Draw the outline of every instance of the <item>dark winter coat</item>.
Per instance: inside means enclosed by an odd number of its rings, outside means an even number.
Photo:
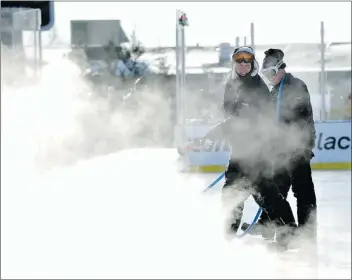
[[[247,122],[254,122],[263,115],[267,115],[269,111],[272,115],[274,108],[272,105],[272,100],[269,89],[259,75],[247,77],[245,79],[235,78],[236,79],[229,78],[225,87],[223,107],[225,120],[217,125],[206,134],[205,138],[214,141],[224,139],[228,139],[231,143],[232,136],[236,137],[236,132],[231,128],[240,121],[243,125]],[[242,128],[252,130],[250,127]]]
[[[289,125],[294,125],[298,127],[301,131],[303,135],[302,144],[302,149],[312,150],[314,148],[315,138],[315,130],[312,107],[310,99],[310,95],[307,87],[305,83],[301,80],[287,73],[285,77],[284,83],[282,91],[282,96],[280,110],[280,116],[279,121],[284,124]],[[274,86],[271,92],[274,104],[276,104],[280,85]]]
[[[274,108],[269,89],[259,75],[257,75],[244,79],[230,79],[226,85],[224,96],[224,111],[226,119],[214,127],[205,135],[204,139],[208,139],[213,141],[222,140],[227,140],[230,144],[232,148],[226,179],[228,179],[232,173],[237,176],[240,164],[240,169],[246,174],[252,173],[250,170],[256,170],[254,175],[250,175],[250,177],[258,177],[257,173],[265,172],[267,164],[267,152],[263,150],[263,146],[269,147],[268,142],[271,146],[269,135],[265,129],[265,124],[270,123],[275,127]]]
[[[244,107],[248,107],[260,109],[269,104],[271,97],[269,90],[267,86],[259,75],[242,78],[237,77],[234,79],[230,77],[227,82],[225,88],[223,106],[224,114],[225,118],[231,116],[235,116],[240,114],[240,110]]]

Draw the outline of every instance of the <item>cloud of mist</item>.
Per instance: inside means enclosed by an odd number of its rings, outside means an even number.
[[[288,158],[292,155],[296,152],[301,151],[305,144],[305,140],[307,139],[307,131],[301,129],[298,125],[282,126],[278,126],[276,122],[273,118],[273,113],[271,116],[259,115],[258,118],[236,118],[231,125],[232,140],[233,158],[234,160],[243,161],[246,165],[254,167],[260,164],[266,164],[269,169],[289,168]]]
[[[307,145],[311,132],[308,127],[303,129],[301,122],[286,124],[278,124],[275,114],[275,104],[268,102],[265,96],[261,96],[252,92],[241,92],[241,97],[234,96],[242,89],[235,88],[233,92],[233,99],[239,98],[238,102],[239,110],[237,114],[229,119],[226,125],[223,125],[223,130],[218,130],[218,135],[213,134],[215,140],[216,135],[220,139],[224,137],[231,143],[232,148],[231,157],[232,161],[239,163],[243,172],[248,175],[247,181],[243,182],[239,180],[234,183],[234,186],[230,187],[224,192],[223,198],[225,217],[233,221],[233,217],[242,213],[236,213],[234,206],[246,200],[255,191],[250,186],[263,176],[270,177],[282,169],[290,171],[294,157],[304,156],[305,150],[308,149]],[[307,230],[301,231],[300,233],[306,232],[306,236],[302,235],[293,242],[295,243],[309,244],[313,242],[308,237],[311,230],[313,233],[315,224],[312,218],[313,224],[307,223]],[[287,115],[287,108],[282,106],[283,113]],[[254,108],[250,106],[254,103],[260,104]],[[242,86],[234,83],[233,86]],[[256,99],[252,100],[254,94]],[[308,248],[312,246],[302,246]],[[293,110],[296,108],[288,108]],[[288,227],[287,230],[292,231]]]
[[[93,89],[79,76],[79,70],[75,65],[62,57],[44,67],[41,78],[30,85],[23,81],[11,86],[2,85],[2,178],[6,209],[11,209],[13,216],[5,215],[5,225],[12,227],[4,233],[9,241],[9,233],[16,232],[21,237],[7,243],[7,252],[14,252],[10,259],[15,263],[28,264],[22,270],[14,269],[18,276],[27,276],[26,272],[41,271],[43,279],[55,271],[59,262],[66,270],[57,271],[56,277],[142,277],[161,277],[233,278],[285,276],[297,264],[293,259],[284,260],[268,252],[262,244],[250,241],[228,243],[224,241],[222,211],[219,199],[201,197],[199,193],[200,188],[190,189],[194,186],[204,185],[204,180],[187,181],[180,175],[176,175],[171,163],[155,152],[141,154],[124,152],[76,165],[49,177],[26,180],[33,171],[74,163],[80,160],[139,146],[162,146],[169,131],[170,102],[161,85],[140,92],[138,109],[126,107],[113,110],[105,98],[91,97],[88,93]],[[253,121],[238,119],[238,157],[249,159],[254,164],[259,156],[274,164],[283,164],[271,153],[297,148],[300,143],[299,131],[294,127],[284,131],[278,130],[270,118]],[[273,146],[272,141],[280,132],[280,146]],[[4,70],[4,75],[18,68],[13,65]],[[300,270],[293,274],[306,277],[306,271]],[[33,230],[23,231],[22,224]],[[198,107],[203,105],[202,100],[196,100]],[[111,254],[109,261],[105,256],[107,252]],[[43,242],[52,246],[45,247]],[[33,252],[39,253],[33,258]]]
[[[170,138],[169,131],[173,131],[170,124],[170,98],[168,93],[163,93],[163,88],[152,87],[141,92],[136,93],[138,105],[134,107],[113,105],[111,99],[94,94],[91,85],[81,77],[79,68],[67,59],[59,57],[56,61],[44,66],[40,78],[26,84],[18,78],[16,82],[10,86],[4,84],[2,92],[3,135],[6,145],[6,149],[14,151],[23,150],[21,157],[25,157],[35,165],[45,167],[72,163],[78,160],[137,146],[160,146]],[[17,67],[3,67],[3,77],[17,74],[10,72]],[[3,56],[4,65],[7,57]],[[123,94],[127,94],[127,88]]]

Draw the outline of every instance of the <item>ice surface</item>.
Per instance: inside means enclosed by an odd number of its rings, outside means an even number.
[[[216,178],[218,174],[179,174],[174,150],[140,149],[126,151],[82,162],[72,167],[40,174],[25,170],[13,172],[2,163],[1,206],[1,278],[96,278],[210,278],[298,278],[351,278],[351,175],[350,171],[332,172],[314,172],[318,203],[319,234],[318,238],[317,263],[307,262],[295,252],[280,256],[266,251],[264,243],[250,237],[228,243],[223,239],[221,207],[219,199],[219,186],[205,196],[200,191]],[[244,219],[250,220],[258,208],[251,198],[246,203]],[[290,195],[290,201],[295,205],[294,199]]]

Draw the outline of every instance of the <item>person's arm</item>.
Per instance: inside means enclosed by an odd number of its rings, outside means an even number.
[[[231,124],[233,123],[234,119],[234,117],[230,116],[228,118],[221,122],[216,125],[206,133],[204,137],[203,136],[204,141],[208,140],[213,142],[219,140],[226,140],[224,139],[228,138],[228,133],[230,132]]]
[[[231,83],[230,79],[226,84],[224,93],[223,106],[224,116],[225,118],[229,117],[232,113],[232,112],[234,105],[233,86]]]
[[[306,130],[308,134],[307,138],[307,144],[309,149],[313,149],[315,145],[315,138],[316,134],[313,115],[313,111],[310,99],[310,94],[306,84],[302,81],[298,80],[296,86],[297,90],[295,90],[295,95],[293,98],[293,102],[292,106],[294,111],[295,119],[294,121],[301,127]]]

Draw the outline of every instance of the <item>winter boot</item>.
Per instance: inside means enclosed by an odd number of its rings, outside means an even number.
[[[297,228],[296,224],[286,224],[288,225],[281,226],[276,229],[276,245],[279,250],[281,250],[294,249],[299,248],[300,244],[297,239]]]
[[[298,225],[299,229],[298,231],[299,235],[299,237],[303,240],[305,240],[310,243],[316,243],[317,241],[317,209],[316,205],[304,205],[300,206],[300,204],[297,208]]]
[[[252,226],[248,232],[251,235],[260,235],[265,239],[274,239],[275,235],[275,227],[274,223],[271,222],[266,212],[264,211],[263,211],[260,218],[256,224]],[[247,231],[251,224],[247,223],[243,223],[240,230]]]
[[[274,221],[276,226],[276,242],[275,246],[278,246],[280,249],[285,250],[292,248],[297,247],[297,244],[294,244],[296,233],[297,228],[291,207],[287,201],[283,196],[279,195],[279,199],[276,200],[273,207],[267,207],[266,211],[268,215],[270,220]]]
[[[244,203],[241,203],[235,207],[228,218],[225,223],[225,229],[226,239],[231,240],[236,234],[240,226],[241,219],[243,214]]]

